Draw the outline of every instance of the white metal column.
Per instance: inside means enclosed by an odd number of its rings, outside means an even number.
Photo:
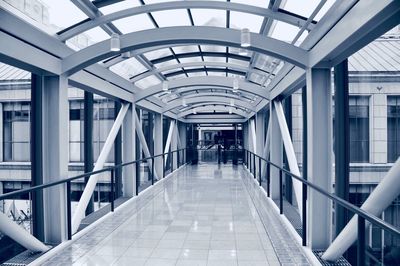
[[[154,113],[154,155],[158,155],[163,153],[163,116],[162,114]],[[163,161],[161,156],[155,158],[155,170],[160,178],[162,177],[163,169]]]
[[[135,104],[130,104],[124,119],[122,126],[122,143],[123,141],[122,150],[122,157],[123,163],[130,162],[136,160],[136,152],[135,154],[136,146],[136,139],[135,134],[136,130],[135,127],[134,112],[136,112],[135,108]],[[133,197],[136,192],[136,166],[133,164],[125,166],[122,170],[123,178],[123,195],[126,197]]]
[[[249,141],[250,149],[248,149],[254,153],[256,153],[256,145],[257,147],[256,140],[256,133],[255,122],[255,118],[249,121]]]
[[[174,151],[178,149],[178,133],[177,122],[175,122],[174,125],[174,129],[172,133],[171,144],[171,151]],[[178,157],[176,153],[174,153],[173,158],[173,169],[177,169],[177,157]]]
[[[248,130],[248,121],[247,121],[243,123],[243,147],[248,150],[249,150],[249,147],[248,142],[249,144],[248,137],[249,139]]]
[[[308,166],[308,180],[314,184],[327,191],[332,191],[332,109],[331,76],[330,69],[317,69],[313,68],[306,71],[307,93],[307,113],[308,123],[307,127],[308,151],[308,156],[307,160]],[[324,249],[328,247],[331,237],[331,204],[328,198],[311,189],[310,188],[307,202],[308,208],[308,226],[307,230],[308,234],[308,246],[313,249]]]
[[[264,110],[260,110],[256,115],[256,148],[255,153],[260,156],[263,156],[265,141],[264,134],[265,136],[265,122],[266,124],[265,117],[266,119]],[[262,169],[259,169],[259,164],[257,159],[256,162],[256,171],[257,177],[258,179],[259,172]]]
[[[121,126],[125,116],[129,108],[129,104],[123,104],[105,142],[103,147],[95,164],[93,171],[97,171],[102,169],[111,150],[115,139]],[[99,178],[101,174],[95,174],[90,177],[87,183],[80,199],[77,206],[74,214],[72,218],[72,232],[75,233],[78,229],[81,221],[84,217],[86,208],[92,195],[94,191]]]
[[[282,140],[278,119],[276,113],[276,108],[274,104],[271,104],[270,109],[271,110],[270,117],[270,129],[271,127],[270,134],[270,161],[278,166],[282,167],[283,163],[282,161],[283,157],[283,153]],[[270,168],[270,195],[272,199],[279,199],[279,171],[276,167],[272,166]]]
[[[169,150],[171,145],[171,141],[173,136],[173,132],[175,128],[175,120],[171,120],[169,130],[167,137],[166,143],[164,149],[164,153],[167,153],[165,157],[165,165],[166,165],[168,157],[168,152]]]
[[[360,208],[373,215],[378,216],[399,196],[400,188],[400,157],[374,190]],[[357,238],[357,228],[358,226],[357,221],[358,215],[354,215],[350,221],[337,237],[324,254],[323,258],[329,261],[335,261],[352,245]]]
[[[43,183],[48,183],[68,178],[69,148],[69,113],[68,90],[68,81],[66,76],[48,76],[44,78],[43,91]],[[48,243],[58,244],[67,239],[66,185],[60,185],[51,188],[45,189],[43,194],[44,198],[44,219],[45,241]]]
[[[187,144],[186,145],[187,135],[186,124],[184,123],[179,123],[179,139],[180,144],[179,149],[181,149],[186,148]],[[181,163],[187,162],[186,161],[186,150],[184,150],[180,152],[180,157]]]
[[[275,113],[277,116],[280,129],[284,146],[287,159],[291,173],[295,175],[300,176],[301,175],[299,169],[294,149],[293,145],[289,131],[286,121],[285,116],[281,102],[277,101],[274,101]],[[299,212],[300,216],[302,216],[302,183],[292,177],[292,181],[296,199]]]
[[[263,158],[267,159],[269,158],[270,150],[270,142],[271,122],[271,118],[269,118],[268,122],[268,126],[265,140],[264,149],[262,154]],[[265,163],[263,164],[262,165],[262,175],[265,176],[266,176],[267,164]]]
[[[152,156],[150,152],[144,135],[142,129],[141,124],[136,112],[134,112],[135,122],[135,129],[141,145],[144,153],[145,157],[150,157]],[[152,160],[148,158],[147,162],[149,169],[152,169]],[[160,180],[158,179],[160,179],[157,173],[157,171],[155,171],[154,175],[154,179]]]

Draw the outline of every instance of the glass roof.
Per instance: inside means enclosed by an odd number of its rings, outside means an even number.
[[[279,60],[262,54],[235,48],[215,45],[182,45],[159,49],[143,53],[138,52],[122,55],[106,63],[99,62],[127,80],[142,75],[144,79],[135,80],[135,85],[142,89],[158,84],[165,80],[170,80],[191,77],[212,75],[229,77],[239,76],[248,81],[264,86],[268,84],[285,64]],[[99,42],[109,39],[112,33],[125,34],[138,31],[158,28],[178,26],[208,26],[238,29],[247,28],[253,33],[268,32],[270,37],[300,46],[302,42],[309,35],[308,29],[286,23],[282,21],[273,20],[268,29],[263,29],[264,22],[271,19],[257,15],[235,11],[210,9],[204,8],[182,8],[158,11],[121,18],[93,28],[68,39],[65,43],[76,51]],[[173,2],[165,0],[151,0],[93,1],[45,0],[35,1],[30,11],[21,1],[11,1],[5,0],[9,6],[9,10],[50,34],[61,34],[67,32],[85,21],[131,8],[160,3]],[[274,7],[273,12],[283,12],[299,19],[305,20],[309,19],[308,23],[315,25],[324,15],[335,2],[335,0],[288,0],[282,2],[278,8]],[[215,1],[254,6],[261,8],[267,8],[281,1],[265,0],[213,0]],[[171,68],[166,71],[158,71],[159,68],[195,62],[204,62],[204,66],[186,66],[182,68]],[[228,67],[224,64],[230,64],[237,67]],[[141,74],[151,71],[152,75]]]

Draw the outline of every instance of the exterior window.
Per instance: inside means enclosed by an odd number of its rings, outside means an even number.
[[[69,150],[70,162],[82,162],[84,159],[84,130],[84,105],[82,101],[70,101],[70,109],[69,114],[70,112],[69,139]]]
[[[15,103],[5,103],[3,106],[3,161],[14,161],[23,162],[30,161],[30,102],[17,102]]]
[[[94,161],[96,161],[103,147],[107,137],[108,136],[114,122],[115,118],[114,102],[109,99],[99,99],[95,100],[94,104],[93,119],[94,119],[93,124],[93,147]],[[114,162],[114,148],[113,147],[107,159],[108,163]]]
[[[400,154],[400,96],[388,96],[387,101],[387,128],[388,126],[387,133],[387,162],[395,162]]]
[[[350,162],[356,163],[369,162],[369,97],[365,96],[349,96],[349,116],[350,138]]]

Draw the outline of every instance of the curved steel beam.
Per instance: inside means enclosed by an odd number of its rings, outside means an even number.
[[[233,83],[234,78],[229,77],[213,76],[207,76],[203,77],[192,77],[173,80],[169,81],[169,89],[171,90],[179,88],[199,86],[223,87],[232,89]],[[269,100],[269,92],[265,88],[255,84],[239,80],[239,90],[243,91],[247,93],[253,94],[265,99]],[[140,91],[135,94],[135,98],[136,102],[137,102],[160,92],[162,92],[162,85],[161,83]]]
[[[192,104],[186,108],[182,110],[179,110],[182,112],[187,111],[187,110],[199,107],[202,107],[209,106],[207,107],[220,106],[225,108],[228,107],[228,104],[224,103],[208,102],[201,102],[203,103]],[[238,109],[245,113],[252,114],[250,113],[254,113],[254,111],[246,109],[247,108],[237,105],[236,105],[232,108],[234,109]]]
[[[245,76],[246,74],[247,73],[239,70],[228,69],[222,68],[209,68],[206,67],[202,68],[195,68],[182,70],[178,70],[174,72],[171,72],[163,75],[167,78],[177,76],[182,74],[185,75],[185,73],[194,73],[205,72],[223,73],[227,73],[240,76]]]
[[[227,107],[222,105],[218,105],[214,106],[207,106],[197,107],[191,108],[187,110],[180,113],[179,112],[178,118],[180,118],[193,114],[193,110],[196,110],[196,112],[207,112],[220,111],[224,111],[228,113],[229,111]],[[247,113],[238,108],[232,108],[232,113],[239,115],[243,117],[247,117]]]
[[[120,37],[121,48],[119,52],[110,51],[110,40],[106,40],[93,45],[72,54],[66,57],[62,60],[62,72],[68,75],[70,75],[88,66],[110,57],[116,54],[145,47],[156,46],[166,44],[174,45],[179,44],[199,44],[220,45],[236,47],[240,47],[240,30],[214,27],[207,27],[179,26],[175,27],[160,28],[130,33]],[[303,49],[279,40],[257,34],[251,33],[251,38],[252,46],[247,49],[274,57],[303,68],[306,68],[308,63],[308,52]]]
[[[248,100],[245,100],[244,98],[237,95],[238,94],[234,94],[215,92],[208,92],[206,93],[197,93],[181,96],[170,101],[165,104],[167,104],[174,101],[174,100],[183,99],[187,99],[199,97],[225,97],[230,99],[239,100],[250,104],[252,103]],[[246,99],[248,99],[247,97]]]
[[[209,86],[192,86],[176,89],[173,90],[173,93],[178,94],[186,93],[195,91],[205,93],[222,93],[219,91],[232,91],[232,87],[226,87],[207,85]],[[252,96],[256,96],[256,94],[243,91],[244,90],[240,91],[240,90],[235,94],[239,94],[242,98],[249,98],[249,100]],[[167,94],[164,95],[159,98],[167,97]]]
[[[195,97],[186,99],[186,104],[200,103],[209,102],[215,102],[230,105],[230,98],[218,96],[212,96],[204,97],[206,96],[201,96],[199,97]],[[171,101],[164,107],[162,112],[164,113],[174,109],[180,106],[182,106],[182,100],[181,98],[177,98],[176,100]],[[237,105],[250,110],[254,111],[255,106],[253,106],[247,102],[243,101],[244,100],[235,99],[235,105]]]
[[[152,4],[147,4],[142,6],[126,9],[85,21],[80,22],[58,33],[58,38],[62,41],[64,41],[93,28],[119,19],[142,14],[146,14],[157,11],[161,11],[179,9],[190,9],[194,8],[203,9],[211,9],[236,11],[270,18],[290,24],[299,27],[306,26],[308,30],[312,30],[316,25],[312,23],[308,24],[306,19],[281,12],[275,12],[269,9],[254,6],[228,2],[204,1],[173,1],[171,2]]]
[[[157,64],[173,60],[176,61],[176,58],[180,59],[185,58],[202,57],[200,56],[207,57],[219,57],[235,59],[240,60],[245,62],[249,62],[251,58],[247,56],[231,53],[221,52],[214,52],[201,51],[195,52],[177,53],[174,55],[170,55],[150,60],[150,63]],[[113,57],[107,59],[102,62],[102,65],[106,67],[110,67],[123,61],[135,56],[149,52],[153,52],[161,49],[170,48],[174,49],[177,46],[165,45],[163,46],[156,46],[140,49],[134,51],[130,51],[131,55],[129,58],[123,58],[123,54],[120,54]],[[181,45],[177,45],[180,47],[182,47]]]
[[[202,56],[205,57],[221,57],[225,58],[227,57],[233,59],[249,62],[251,58],[248,56],[244,56],[237,54],[233,53],[219,52],[211,52],[203,51],[201,52],[197,52],[179,53],[175,55],[170,55],[163,57],[158,58],[151,60],[152,65],[153,64],[157,64],[173,60],[185,58],[198,57]],[[160,48],[159,47],[158,45],[157,49],[148,49],[150,48],[144,49],[139,50],[144,53],[151,51],[154,51]],[[169,47],[167,46],[163,46],[163,48]]]
[[[133,83],[139,80],[155,74],[156,72],[159,73],[176,69],[186,68],[191,67],[205,67],[209,66],[216,67],[223,67],[241,71],[245,72],[246,71],[259,75],[263,75],[267,74],[262,71],[255,69],[250,69],[247,67],[240,65],[231,63],[219,62],[191,62],[187,63],[180,63],[163,67],[157,68],[151,71],[147,71],[136,76],[130,79]],[[204,68],[203,69],[204,72]]]

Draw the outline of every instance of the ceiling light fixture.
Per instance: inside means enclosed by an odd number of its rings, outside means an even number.
[[[233,110],[232,111],[232,107],[229,107],[229,114],[232,114]]]
[[[234,107],[233,106],[235,105],[234,100],[235,99],[231,99],[230,102],[230,106]]]
[[[182,99],[182,105],[183,107],[187,107],[188,106],[186,102],[186,99]]]
[[[117,52],[120,51],[120,36],[118,34],[114,33],[113,33],[110,40],[110,50],[113,51]]]
[[[241,47],[250,47],[251,43],[250,30],[247,28],[243,28],[241,31]]]
[[[197,112],[194,108],[192,112],[193,114],[197,114]]]

